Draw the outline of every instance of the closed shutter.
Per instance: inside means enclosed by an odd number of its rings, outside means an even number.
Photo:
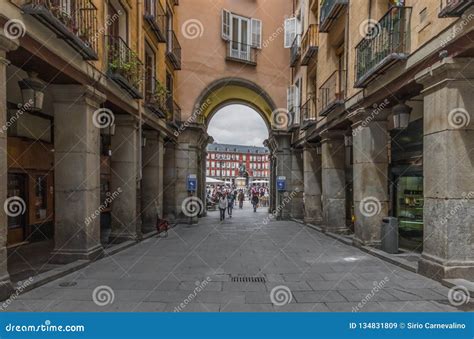
[[[295,38],[297,30],[297,19],[294,17],[285,20],[285,28],[284,47],[287,48],[291,48],[293,42]]]

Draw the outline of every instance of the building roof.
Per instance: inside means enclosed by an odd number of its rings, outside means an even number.
[[[224,144],[212,143],[207,146],[207,151],[210,152],[217,152],[236,153],[240,153],[261,154],[269,154],[269,152],[268,148],[264,147],[250,146],[240,145]]]

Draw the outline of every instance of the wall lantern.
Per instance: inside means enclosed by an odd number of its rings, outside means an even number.
[[[394,129],[405,129],[408,127],[410,120],[410,116],[412,109],[411,107],[403,103],[399,103],[401,104],[396,105],[392,108],[394,127]]]
[[[38,111],[42,110],[43,106],[44,92],[44,84],[37,76],[38,74],[34,72],[30,72],[28,78],[19,81],[19,85],[21,92],[23,103],[23,109],[31,111]]]

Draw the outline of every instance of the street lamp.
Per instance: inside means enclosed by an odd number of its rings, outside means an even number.
[[[39,111],[43,108],[44,90],[44,83],[38,78],[38,74],[34,72],[29,73],[29,77],[19,81],[18,83],[20,88],[23,102],[23,107],[28,110],[33,111]]]
[[[401,103],[396,105],[392,108],[394,127],[394,129],[405,129],[408,127],[410,120],[410,116],[412,109],[412,108],[404,103]]]

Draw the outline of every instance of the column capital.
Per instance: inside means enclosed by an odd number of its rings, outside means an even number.
[[[372,122],[383,122],[387,120],[391,113],[391,109],[386,107],[386,105],[380,105],[374,104],[373,108],[364,108],[358,109],[348,114],[348,118],[352,123],[352,129],[358,128],[362,124],[368,125]]]
[[[7,52],[16,50],[19,46],[20,45],[17,39],[11,39],[6,36],[5,35],[3,32],[0,32],[0,51],[3,52]]]
[[[83,103],[85,102],[93,106],[98,106],[106,101],[107,96],[93,87],[88,85],[51,85],[47,88],[51,89],[53,97],[55,102],[68,103]]]
[[[441,86],[445,86],[446,82],[461,81],[465,81],[469,79],[474,79],[474,68],[468,66],[474,62],[474,58],[453,58],[446,58],[434,64],[430,67],[422,71],[415,75],[415,81],[425,87],[421,94],[426,94],[435,90]]]
[[[325,130],[320,133],[321,139],[321,144],[329,142],[333,140],[338,140],[342,139],[343,140],[345,135],[347,134],[347,131],[343,130]]]

